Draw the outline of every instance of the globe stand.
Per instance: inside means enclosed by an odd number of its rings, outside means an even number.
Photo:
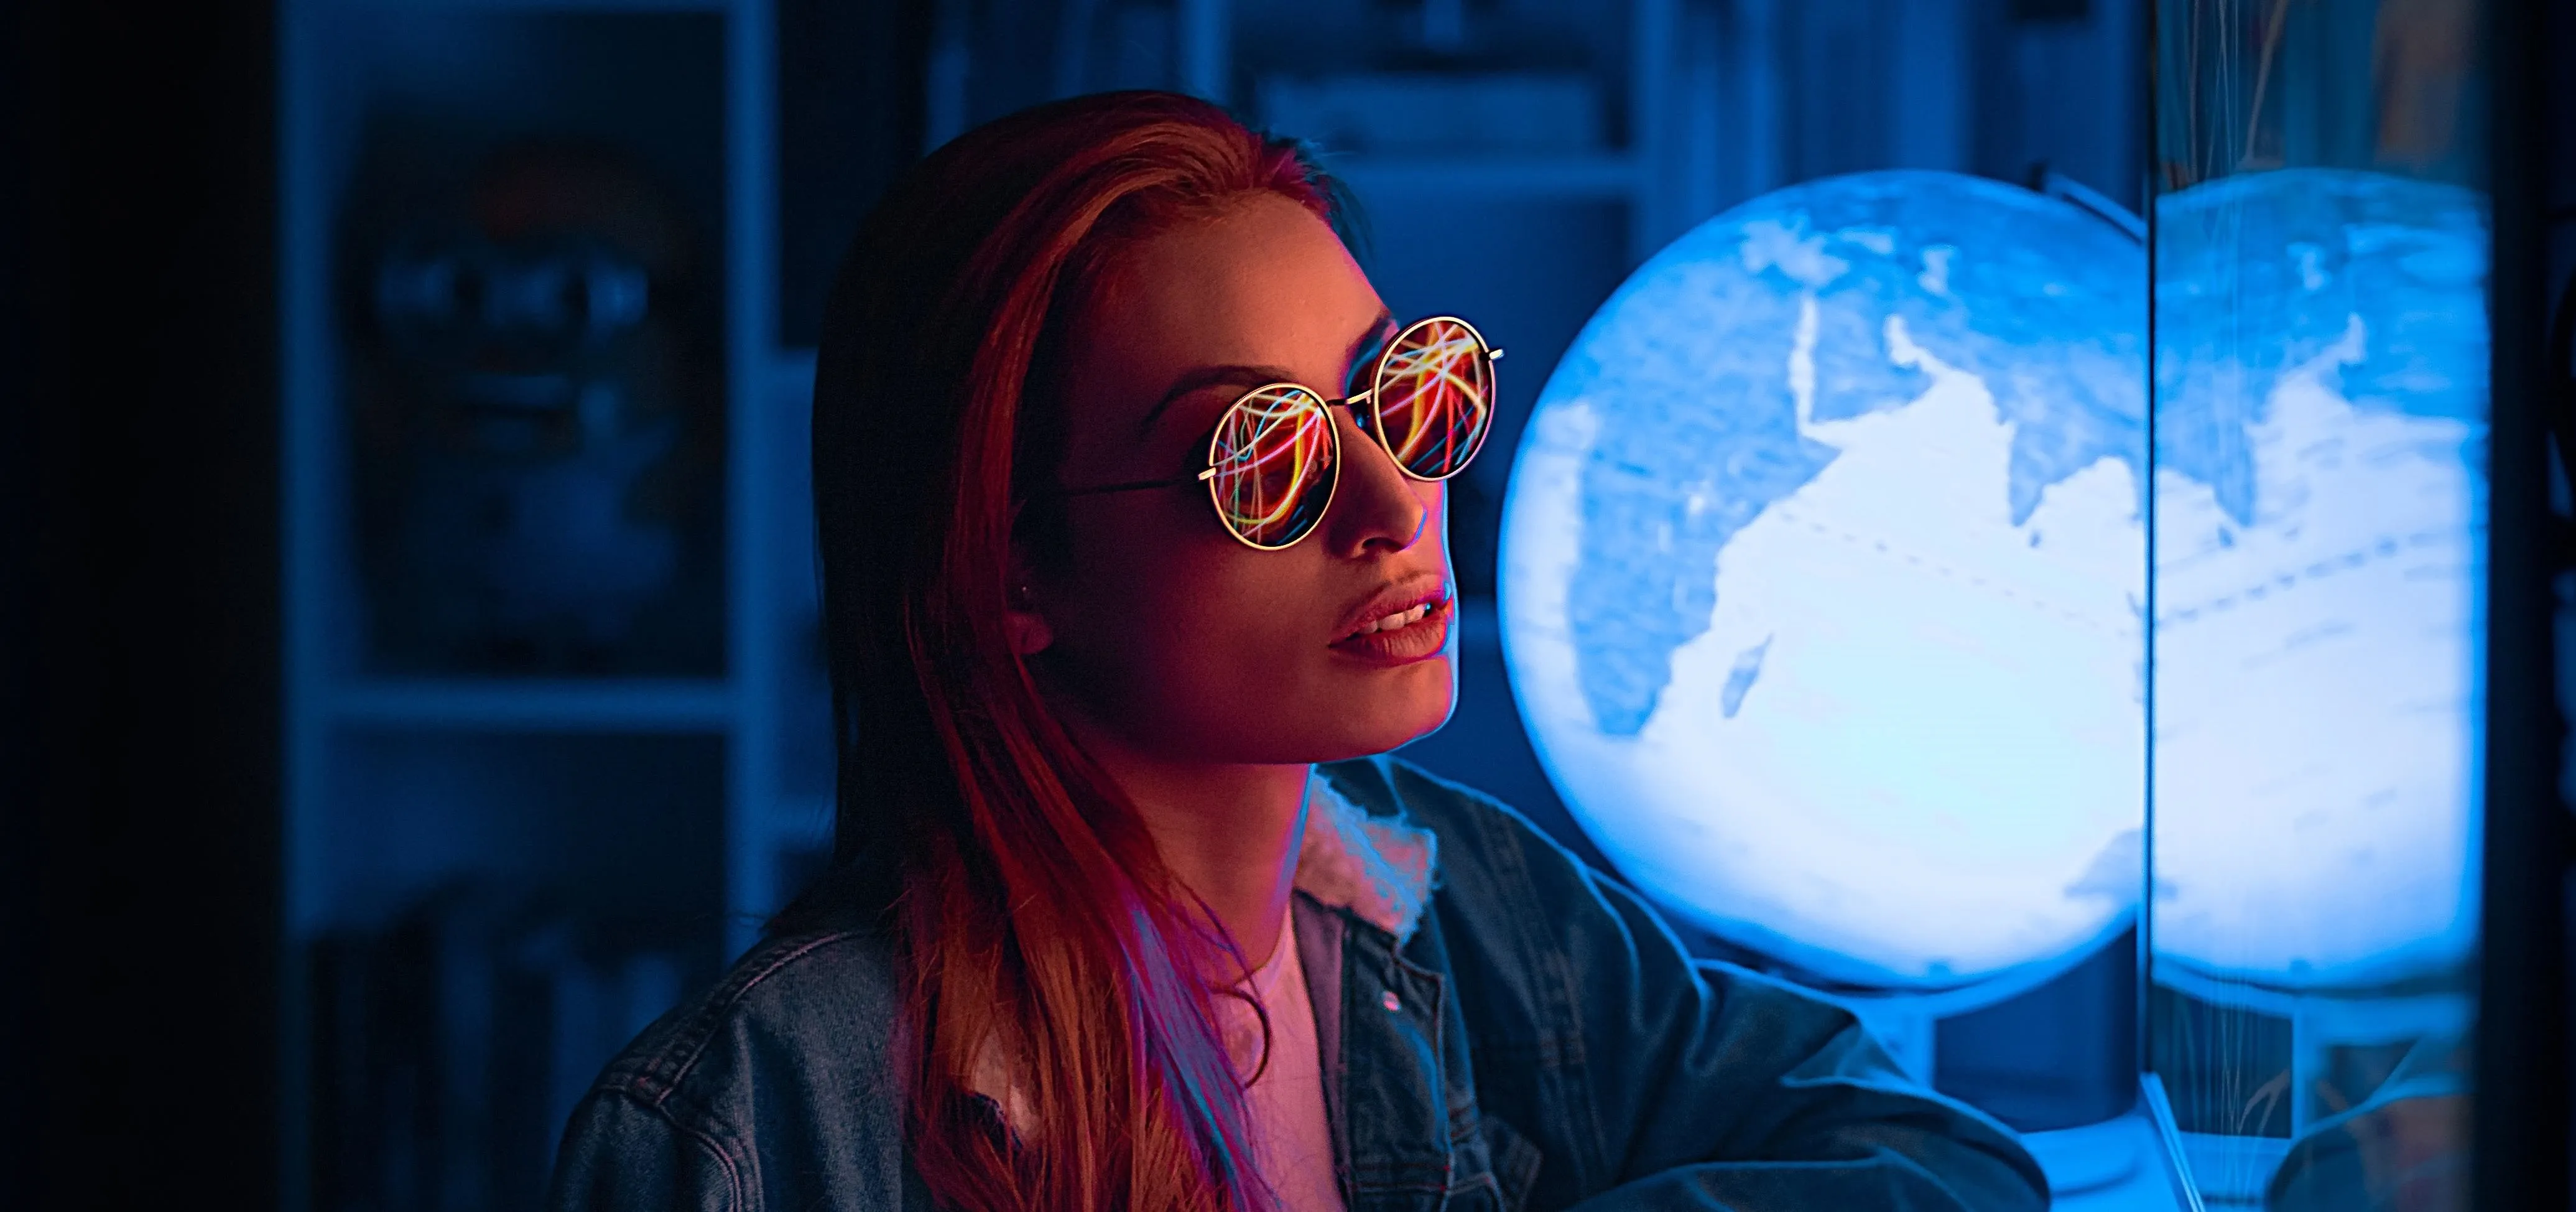
[[[1938,1025],[1942,1020],[1986,1008],[2028,994],[2092,959],[2127,936],[2134,918],[2125,914],[2111,922],[2100,939],[2046,963],[2036,964],[1969,986],[1926,992],[1903,993],[1845,989],[1824,994],[1851,1011],[1908,1076],[1926,1086],[1936,1085]],[[2144,1147],[2155,1140],[2132,1109],[2096,1123],[2022,1132],[2021,1139],[2047,1175],[2052,1192],[2061,1196],[2111,1188],[2134,1179],[2152,1151]]]
[[[2001,992],[1982,986],[1930,995],[1839,996],[1834,999],[1854,1013],[1907,1075],[1927,1087],[1934,1086],[1937,1066],[1937,1025],[1940,1019],[1986,1006],[2027,990],[2021,981],[1995,982]],[[2133,1178],[2143,1159],[2133,1118],[2124,1114],[2103,1122],[2064,1129],[2021,1133],[2021,1139],[2047,1176],[2052,1193],[2061,1196],[2108,1188]]]
[[[2320,1120],[2338,1112],[2336,1108],[2318,1105],[2318,1091],[2326,1085],[2338,1050],[2420,1044],[2428,1040],[2465,1040],[2475,1024],[2475,1000],[2467,991],[2419,975],[2411,989],[2402,981],[2383,989],[2305,989],[2271,986],[2202,972],[2186,962],[2160,958],[2153,971],[2156,984],[2214,1007],[2255,1012],[2286,1022],[2289,1029],[2288,1122],[2292,1137],[2304,1135]],[[2465,984],[2465,980],[2454,977],[2449,984]]]
[[[1833,987],[1833,983],[1792,970],[1778,972],[1783,976],[1851,1010],[1873,1034],[1908,1075],[1927,1087],[1935,1084],[1937,1025],[1940,1020],[1993,1006],[2049,984],[2127,935],[2136,920],[2133,912],[2114,916],[2089,942],[2043,961],[2024,965],[1992,978],[1959,987],[1919,992],[1905,992]]]

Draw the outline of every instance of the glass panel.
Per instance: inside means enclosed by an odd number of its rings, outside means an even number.
[[[2487,221],[2475,80],[2478,5],[2415,0],[2160,0],[2157,24],[2152,632],[2152,755],[2149,1061],[2170,1103],[2196,1186],[2210,1206],[2292,1209],[2443,1208],[2466,1203],[2468,1048],[2477,917],[2479,682],[2485,515]]]

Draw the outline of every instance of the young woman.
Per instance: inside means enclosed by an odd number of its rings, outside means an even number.
[[[1008,117],[951,142],[906,177],[866,223],[839,281],[820,358],[813,461],[841,771],[835,867],[715,989],[651,1027],[607,1072],[572,1122],[557,1173],[557,1208],[1111,1210],[1699,1208],[2042,1208],[2045,1182],[2007,1130],[1907,1083],[1846,1012],[1752,973],[1692,963],[1648,906],[1489,799],[1381,755],[1441,725],[1455,693],[1442,483],[1478,453],[1491,394],[1492,354],[1464,320],[1391,316],[1336,235],[1334,192],[1295,150],[1182,96],[1133,92],[1073,99]]]

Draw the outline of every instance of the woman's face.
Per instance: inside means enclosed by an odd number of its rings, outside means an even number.
[[[1317,529],[1285,550],[1256,551],[1228,535],[1200,484],[1065,499],[1070,558],[1032,573],[1024,641],[1052,698],[1123,748],[1164,761],[1281,764],[1335,760],[1388,750],[1438,727],[1450,712],[1454,691],[1443,485],[1409,480],[1341,407],[1332,409],[1342,448],[1338,490]],[[1058,482],[1070,488],[1192,475],[1205,467],[1206,442],[1221,412],[1247,389],[1284,379],[1340,399],[1353,363],[1394,330],[1382,302],[1328,225],[1292,201],[1261,194],[1222,216],[1148,239],[1125,254],[1073,325],[1065,370],[1066,446]],[[1419,622],[1363,633],[1362,628],[1427,605]]]

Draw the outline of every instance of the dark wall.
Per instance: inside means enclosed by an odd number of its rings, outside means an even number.
[[[7,134],[26,154],[12,155],[0,278],[14,284],[0,350],[0,501],[10,531],[0,550],[0,673],[8,676],[0,803],[7,804],[8,975],[0,978],[8,1046],[0,1077],[11,1119],[38,1121],[38,1131],[0,1131],[8,1206],[96,1208],[275,1205],[278,651],[271,5],[250,0],[200,0],[162,5],[33,0],[9,10]]]
[[[2576,143],[2568,49],[2576,44],[2576,23],[2565,0],[2493,0],[2487,14],[2495,32],[2489,104],[2495,134],[2490,193],[2496,256],[2490,281],[2493,333],[2486,765],[2482,957],[2475,1076],[2477,1135],[2470,1177],[2475,1208],[2568,1208],[2576,1137],[2571,1131],[2568,917],[2576,833],[2560,793],[2565,734],[2552,633],[2569,541],[2551,507],[2546,450],[2575,402],[2565,350],[2549,350],[2554,230],[2576,221],[2564,189],[2571,176],[2565,155]]]
[[[786,346],[809,347],[819,343],[823,303],[851,235],[894,177],[923,151],[923,59],[927,52],[933,15],[931,0],[779,0],[776,6],[779,137],[780,338]]]
[[[34,1093],[40,1044],[32,977],[41,963],[37,924],[36,849],[33,843],[36,747],[30,722],[35,712],[33,597],[36,582],[33,527],[35,462],[31,429],[32,351],[30,204],[32,145],[29,45],[34,23],[19,18],[0,25],[0,81],[15,82],[0,93],[0,1174],[34,1173],[37,1102]]]

